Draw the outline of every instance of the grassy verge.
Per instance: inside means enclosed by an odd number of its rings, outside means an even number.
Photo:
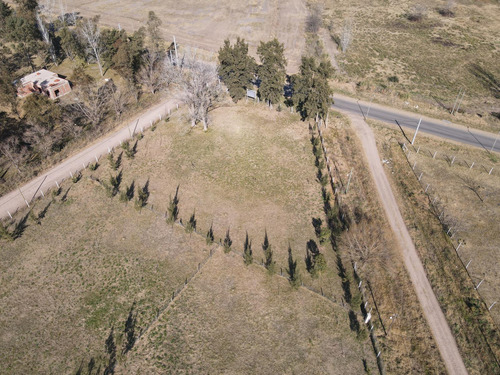
[[[337,242],[337,250],[341,256],[352,284],[355,308],[359,309],[359,299],[356,282],[353,275],[353,262],[357,262],[358,274],[362,277],[369,308],[374,308],[371,312],[377,338],[382,351],[382,357],[388,373],[413,373],[444,372],[444,366],[422,312],[398,250],[381,207],[361,148],[354,132],[351,128],[347,118],[332,112],[328,128],[323,130],[327,150],[336,184],[341,210],[351,224],[349,230],[339,235]],[[374,250],[364,262],[353,247],[353,239],[367,247],[374,245]]]
[[[475,288],[476,283],[471,280],[455,250],[456,243],[446,233],[449,228],[440,221],[445,215],[440,209],[436,210],[432,204],[434,200],[426,194],[417,177],[397,141],[398,137],[397,133],[384,129],[379,139],[379,145],[385,159],[391,161],[388,165],[395,191],[399,192],[399,203],[403,209],[403,216],[410,231],[431,283],[457,341],[460,351],[470,374],[495,373],[499,372],[498,360],[499,336],[498,329],[485,304]],[[450,171],[438,168],[435,171],[451,186],[458,175],[449,175]],[[454,202],[461,202],[460,193],[455,192],[447,198]],[[429,163],[425,176],[431,175]],[[429,157],[435,163],[442,163]],[[470,197],[466,200],[470,206]],[[449,215],[445,204],[446,214]]]
[[[494,1],[472,2],[455,1],[452,16],[444,16],[438,12],[447,5],[425,0],[417,2],[402,1],[388,7],[386,1],[373,1],[368,4],[362,1],[332,1],[325,0],[325,24],[330,26],[332,37],[338,41],[342,34],[345,21],[350,19],[354,25],[352,32],[352,41],[345,53],[339,52],[336,59],[348,77],[339,77],[339,85],[347,91],[365,96],[368,100],[373,97],[383,103],[415,110],[417,105],[419,112],[442,117],[451,111],[460,90],[466,90],[458,116],[449,116],[450,119],[490,131],[498,131],[500,124],[492,112],[498,112],[499,101],[498,82],[500,75],[498,67],[499,50],[494,41],[499,35],[498,23],[494,21],[500,15],[500,9]],[[416,7],[421,9],[423,17],[418,20],[409,20]]]

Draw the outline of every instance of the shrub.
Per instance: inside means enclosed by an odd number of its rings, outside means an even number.
[[[99,166],[98,162],[94,162],[96,163],[90,163],[88,166],[91,171],[93,171],[97,170],[97,169]]]

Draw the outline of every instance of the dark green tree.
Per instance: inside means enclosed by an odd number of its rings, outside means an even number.
[[[262,247],[264,254],[265,259],[264,261],[264,265],[270,274],[273,274],[275,270],[275,263],[273,260],[273,253],[271,244],[269,242],[267,231],[267,230],[265,232],[265,236],[264,241],[262,245]]]
[[[261,99],[268,101],[272,104],[279,102],[283,98],[284,87],[286,76],[286,60],[284,56],[284,45],[275,38],[267,43],[261,42],[257,50],[261,63],[257,70],[260,82],[259,91],[259,95]]]
[[[175,223],[178,217],[179,212],[178,203],[179,203],[178,194],[179,187],[177,187],[175,195],[173,199],[170,197],[169,205],[167,209],[167,216],[166,221],[171,224]]]
[[[214,241],[213,224],[211,224],[211,225],[208,231],[207,230],[206,241],[207,245],[211,245]]]
[[[231,251],[232,241],[230,237],[230,230],[228,227],[226,234],[225,239],[224,237],[223,248],[225,253],[229,253],[230,249]]]
[[[232,47],[228,38],[224,42],[224,46],[220,48],[218,56],[219,64],[219,74],[227,87],[230,95],[234,102],[236,102],[246,96],[246,89],[252,87],[252,81],[254,78],[256,67],[256,63],[253,57],[248,55],[248,45],[244,40],[238,37],[236,42]]]
[[[250,241],[248,236],[248,232],[246,232],[246,237],[244,245],[244,253],[243,251],[244,262],[247,266],[253,263],[253,254],[251,246],[252,246],[251,241]]]
[[[331,96],[333,92],[328,83],[328,80],[331,76],[333,69],[330,62],[323,61],[319,65],[313,57],[304,57],[303,55],[299,73],[291,77],[291,81],[293,89],[293,102],[303,119],[312,118],[325,120],[329,107],[332,102]]]
[[[72,30],[65,26],[58,33],[60,46],[65,55],[72,61],[77,57],[84,58],[85,54],[84,47],[80,41],[76,33]]]
[[[62,111],[60,106],[46,96],[41,94],[33,94],[26,99],[22,107],[25,114],[25,119],[28,123],[40,125],[50,130],[52,130],[56,124],[60,122]]]
[[[194,211],[185,227],[185,229],[187,233],[191,233],[196,230],[197,224],[197,222],[195,216],[195,211]]]
[[[156,52],[159,50],[163,42],[160,33],[160,29],[162,22],[160,18],[156,15],[154,11],[149,11],[148,15],[147,28],[148,35],[150,39],[150,44]]]
[[[292,286],[295,288],[299,287],[301,283],[300,275],[298,270],[297,269],[297,261],[293,259],[292,250],[290,246],[289,245],[288,252],[288,269],[287,271],[289,276],[289,280]]]

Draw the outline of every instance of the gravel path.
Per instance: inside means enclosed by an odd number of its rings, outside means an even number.
[[[39,196],[50,188],[56,187],[56,182],[59,183],[65,179],[70,178],[70,173],[74,173],[81,170],[90,163],[95,162],[97,158],[107,154],[108,150],[120,145],[121,142],[131,138],[131,135],[135,127],[137,132],[150,126],[152,122],[157,120],[175,108],[177,104],[176,100],[168,99],[151,108],[146,112],[134,118],[125,124],[113,133],[105,136],[76,154],[68,158],[49,170],[27,183],[19,189],[11,192],[0,198],[0,218],[5,218],[30,202],[35,196]]]
[[[374,134],[371,129],[361,116],[346,113],[351,119],[354,128],[361,141],[369,168],[374,180],[381,201],[387,217],[399,245],[404,261],[419,300],[434,338],[449,374],[457,375],[468,374],[454,338],[426,275],[425,271],[403,219],[382,164],[376,145]]]

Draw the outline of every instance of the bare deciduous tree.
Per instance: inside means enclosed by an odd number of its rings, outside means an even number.
[[[48,50],[52,60],[55,65],[58,65],[54,46],[52,40],[51,40],[49,32],[43,20],[41,15],[41,11],[38,9],[36,12],[36,19],[38,27],[39,30],[42,36],[44,43],[48,46]]]
[[[51,130],[48,128],[37,123],[33,123],[25,133],[24,138],[30,143],[40,159],[43,159],[52,153],[52,148],[56,142],[60,141],[62,137],[62,133],[60,129]]]
[[[93,57],[98,65],[101,76],[104,75],[101,58],[105,48],[101,39],[101,33],[98,25],[99,17],[100,16],[96,16],[95,18],[83,20],[79,27],[80,34],[86,45],[90,55]]]
[[[222,94],[222,89],[219,80],[217,67],[213,64],[208,63],[192,59],[186,62],[181,81],[182,93],[182,100],[187,105],[192,127],[196,126],[197,122],[202,122],[204,131],[208,130],[209,121],[208,116],[209,111],[217,104]]]
[[[10,136],[10,137],[4,140],[0,144],[0,153],[2,154],[12,163],[19,173],[22,173],[20,168],[27,154],[26,148],[21,146],[18,138],[14,136]]]
[[[474,177],[470,176],[463,176],[465,177],[460,177],[460,178],[464,184],[464,186],[470,190],[479,198],[481,202],[485,202],[480,194],[480,191],[482,187],[481,185]]]
[[[76,111],[90,122],[94,126],[98,125],[104,118],[109,106],[110,96],[109,88],[105,85],[98,87],[92,84],[85,85],[75,90],[76,98],[75,96],[75,101],[72,105]]]
[[[364,220],[352,227],[345,235],[345,242],[352,260],[356,263],[358,272],[369,279],[373,272],[375,266],[380,266],[387,269],[389,254],[387,248],[383,244],[381,231],[376,225]]]
[[[340,43],[342,51],[343,52],[345,53],[350,45],[352,41],[354,32],[354,23],[351,19],[347,19],[345,22],[340,39]]]
[[[147,50],[142,59],[142,66],[137,75],[139,82],[153,94],[167,87],[176,80],[177,74],[177,67],[166,57],[164,53],[156,50]]]
[[[111,81],[107,84],[110,100],[110,104],[115,113],[115,116],[118,121],[125,110],[131,98],[131,92],[119,88],[115,85],[113,81]]]

